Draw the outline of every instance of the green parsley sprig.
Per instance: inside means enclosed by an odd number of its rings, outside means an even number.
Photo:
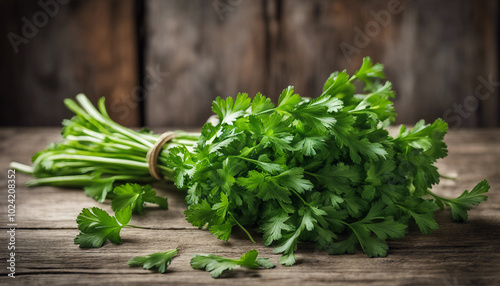
[[[114,188],[113,192],[116,196],[111,203],[112,208],[114,212],[118,212],[130,208],[135,212],[139,214],[143,214],[145,202],[151,203],[159,205],[162,209],[167,210],[168,206],[167,198],[157,196],[155,192],[150,185],[143,186],[136,184],[124,184]]]
[[[217,278],[225,272],[240,267],[244,267],[252,269],[256,269],[260,267],[267,268],[274,268],[275,266],[270,262],[268,258],[258,258],[258,252],[255,250],[251,250],[246,253],[242,255],[240,259],[231,259],[211,254],[198,254],[194,255],[190,262],[193,269],[205,270],[209,272],[212,278]]]
[[[74,243],[79,245],[80,248],[99,248],[108,240],[114,244],[122,244],[122,240],[120,236],[120,232],[124,227],[135,228],[145,228],[128,224],[131,218],[132,212],[130,208],[120,211],[115,213],[115,216],[111,216],[105,211],[97,207],[93,207],[91,208],[84,208],[78,216],[77,219],[78,228],[80,232],[74,239]]]
[[[156,269],[160,273],[165,273],[173,258],[177,255],[178,251],[177,249],[173,249],[165,252],[159,253],[155,253],[145,256],[138,256],[133,258],[128,261],[128,265],[132,267],[142,267],[147,270]]]

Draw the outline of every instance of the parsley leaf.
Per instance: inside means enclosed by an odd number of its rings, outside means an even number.
[[[220,120],[221,120],[221,124],[227,124],[232,125],[235,120],[240,116],[244,114],[244,112],[250,105],[251,100],[248,98],[248,94],[244,93],[245,94],[239,94],[233,104],[233,98],[229,97],[225,100],[218,97],[214,103],[212,110],[218,115]]]
[[[465,190],[458,198],[452,199],[448,199],[440,197],[429,191],[430,194],[435,197],[436,200],[447,205],[451,208],[452,216],[455,221],[463,222],[467,220],[468,216],[467,212],[471,207],[471,205],[478,205],[479,203],[487,200],[487,196],[483,195],[489,190],[490,186],[486,180],[483,180],[476,185],[471,191]]]
[[[158,197],[155,192],[149,184],[143,187],[137,184],[126,184],[115,187],[113,191],[117,196],[113,199],[111,204],[113,211],[117,212],[125,209],[130,207],[133,211],[139,214],[144,214],[144,206],[145,202],[154,203],[159,205],[163,209],[168,209],[168,204],[166,198]]]
[[[107,239],[114,244],[123,244],[120,236],[120,232],[122,228],[128,225],[131,217],[131,213],[130,209],[126,209],[115,214],[115,216],[111,216],[105,211],[96,207],[92,208],[84,208],[77,218],[78,229],[80,230],[80,234],[78,234],[74,240],[74,244],[79,244],[80,248],[97,248],[102,246]]]
[[[287,212],[281,209],[275,211],[265,223],[261,225],[260,230],[264,235],[266,245],[270,245],[274,241],[276,241],[282,238],[282,232],[290,231],[294,228],[291,225],[286,223],[290,218]]]
[[[270,111],[274,108],[274,104],[272,103],[270,99],[264,96],[259,92],[260,93],[257,93],[252,102],[251,107],[251,112],[253,115],[257,115],[266,113]]]
[[[385,215],[384,209],[385,205],[382,201],[378,201],[373,204],[364,218],[355,222],[347,224],[351,232],[350,237],[342,243],[334,243],[332,246],[331,252],[337,254],[341,254],[344,252],[353,253],[355,248],[355,244],[359,243],[364,252],[371,257],[382,256],[386,256],[387,254],[388,247],[385,240],[390,239],[400,238],[404,236],[407,225],[394,221],[393,217]]]
[[[465,190],[458,198],[445,201],[445,204],[449,205],[451,208],[453,218],[457,221],[466,221],[468,217],[467,212],[471,207],[471,205],[478,205],[479,203],[487,200],[487,195],[483,195],[488,191],[490,187],[487,181],[483,180],[476,185],[471,191]]]
[[[95,174],[94,175],[94,179],[92,184],[88,186],[84,187],[85,193],[87,196],[91,197],[97,201],[101,203],[104,202],[108,195],[113,189],[113,185],[115,181],[115,180],[111,178],[109,179],[104,178],[104,179],[99,178],[99,176]]]
[[[431,200],[425,200],[421,198],[412,197],[405,202],[398,204],[398,206],[409,214],[414,220],[417,225],[422,233],[427,234],[433,231],[438,229],[438,225],[434,217],[434,213],[436,209],[436,204]]]
[[[240,259],[231,259],[223,257],[210,254],[197,254],[192,258],[190,263],[193,269],[205,270],[209,272],[212,278],[217,278],[225,272],[242,266],[248,268],[252,269],[256,269],[260,267],[267,268],[271,268],[276,267],[269,260],[268,258],[257,258],[258,254],[257,250],[251,250],[246,253],[242,255]]]
[[[132,267],[142,267],[148,270],[154,268],[156,268],[159,273],[165,273],[166,269],[170,265],[173,258],[178,252],[177,248],[166,252],[159,253],[155,253],[145,256],[138,256],[133,258],[128,261],[128,265]]]

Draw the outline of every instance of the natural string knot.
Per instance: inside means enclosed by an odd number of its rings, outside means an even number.
[[[147,159],[148,169],[152,177],[158,180],[163,180],[163,176],[162,178],[158,165],[158,157],[160,153],[163,146],[169,141],[175,138],[176,134],[173,132],[168,131],[170,132],[166,132],[159,136],[158,140],[155,143],[152,148],[148,151],[146,159]]]

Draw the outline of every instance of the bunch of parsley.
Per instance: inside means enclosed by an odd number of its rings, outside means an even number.
[[[326,249],[333,254],[353,253],[358,245],[369,257],[386,256],[388,248],[386,240],[404,237],[408,224],[415,222],[424,234],[439,228],[433,216],[437,206],[450,205],[455,220],[466,220],[469,207],[487,199],[484,194],[490,186],[483,180],[470,192],[466,191],[459,198],[451,200],[442,198],[432,193],[430,188],[439,182],[440,176],[434,163],[448,154],[443,140],[448,125],[441,119],[427,125],[421,120],[411,130],[402,126],[398,137],[391,137],[384,128],[393,122],[396,114],[391,99],[394,95],[390,82],[379,83],[384,77],[382,64],[373,65],[369,58],[365,58],[361,67],[352,77],[345,72],[334,72],[325,82],[323,93],[315,99],[304,98],[294,93],[293,87],[286,88],[282,93],[276,106],[269,99],[258,93],[252,101],[246,94],[239,94],[234,100],[217,98],[212,108],[221,121],[215,125],[208,123],[203,127],[200,138],[193,152],[182,146],[171,148],[166,164],[176,172],[175,183],[180,189],[187,189],[187,203],[186,220],[200,228],[207,226],[209,231],[220,239],[227,240],[234,226],[242,228],[252,239],[245,226],[257,226],[263,237],[266,245],[274,245],[275,253],[283,253],[279,263],[292,266],[296,260],[295,252],[300,241],[314,242],[317,248]],[[355,80],[364,85],[363,94],[356,93]]]
[[[219,124],[205,123],[200,134],[176,131],[177,137],[162,151],[158,160],[162,176],[187,192],[186,219],[195,226],[204,227],[220,239],[228,240],[234,227],[240,227],[253,240],[246,227],[256,227],[263,236],[266,245],[273,245],[276,253],[283,253],[279,263],[291,266],[296,260],[295,252],[300,241],[309,241],[333,254],[354,253],[358,245],[369,257],[386,256],[388,248],[386,240],[403,237],[409,224],[414,222],[424,234],[439,228],[433,216],[438,207],[450,206],[454,220],[465,221],[469,207],[485,200],[489,185],[485,180],[455,199],[445,199],[431,192],[431,187],[439,182],[440,176],[434,163],[448,154],[443,140],[448,125],[440,118],[430,125],[420,121],[411,129],[402,126],[398,136],[392,137],[384,128],[394,121],[396,114],[391,99],[394,95],[390,81],[383,83],[383,66],[365,58],[360,69],[351,77],[345,71],[332,73],[325,83],[323,93],[315,99],[304,98],[294,93],[293,87],[286,88],[281,94],[277,106],[259,92],[251,101],[247,94],[238,94],[237,98],[216,99],[212,108],[219,118]],[[159,137],[146,130],[134,131],[111,121],[101,99],[97,110],[84,95],[77,95],[77,103],[68,99],[64,102],[77,116],[64,122],[63,141],[35,154],[33,167],[12,163],[13,168],[33,175],[38,178],[28,183],[32,186],[43,185],[84,187],[88,195],[101,202],[111,197],[114,211],[125,209],[142,214],[144,202],[153,202],[166,209],[166,200],[157,196],[149,187],[130,185],[113,189],[117,182],[152,182],[145,155]],[[114,243],[122,243],[118,233],[124,227],[135,227],[128,224],[131,214],[111,216],[98,209],[83,209],[79,217],[80,236],[74,241],[84,247],[99,247],[108,239]]]

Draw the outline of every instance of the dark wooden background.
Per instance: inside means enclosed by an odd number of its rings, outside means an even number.
[[[53,0],[32,1],[24,0],[1,0],[0,5],[0,126],[44,126],[57,125],[70,114],[61,101],[82,91],[95,101],[104,95],[113,118],[125,125],[200,127],[211,113],[210,104],[216,96],[232,96],[241,91],[252,95],[260,91],[276,100],[281,90],[288,85],[294,85],[300,95],[314,97],[320,93],[324,80],[332,71],[346,69],[351,73],[360,65],[363,55],[385,64],[388,79],[393,82],[397,95],[395,102],[399,123],[413,123],[421,117],[429,121],[442,116],[453,127],[487,127],[500,126],[498,87],[498,1],[442,0],[405,1],[317,0],[312,1],[284,0],[255,1],[247,0],[89,0],[85,1]],[[17,53],[11,42],[13,34],[24,38],[24,42],[17,45]],[[35,32],[26,33],[26,22],[35,25]]]

